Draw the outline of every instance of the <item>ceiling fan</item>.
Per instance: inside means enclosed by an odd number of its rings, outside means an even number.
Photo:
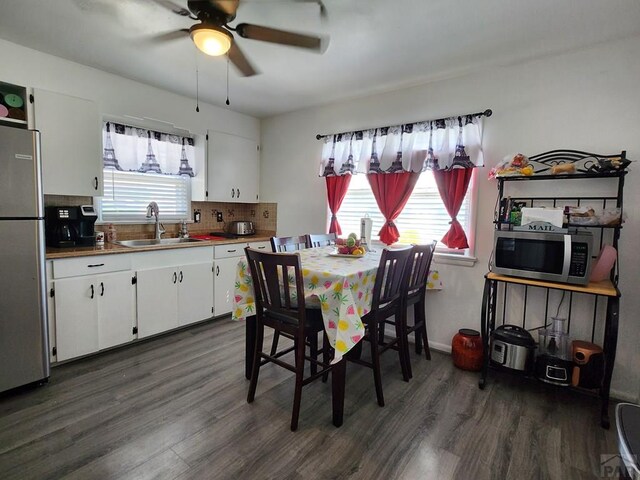
[[[246,57],[238,45],[232,32],[237,33],[240,37],[250,39],[303,48],[322,53],[326,40],[320,37],[307,35],[246,23],[240,23],[233,27],[228,24],[235,19],[240,0],[188,0],[186,9],[169,0],[155,0],[155,3],[171,10],[173,13],[199,21],[188,29],[183,29],[158,36],[157,40],[169,40],[181,38],[188,33],[194,43],[203,53],[214,56],[228,54],[229,59],[243,76],[252,76],[258,73]],[[326,15],[321,0],[296,0],[305,2],[312,1],[320,6],[321,16]]]

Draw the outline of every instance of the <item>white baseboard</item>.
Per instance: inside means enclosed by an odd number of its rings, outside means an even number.
[[[451,354],[451,345],[447,344],[443,344],[431,341],[429,341],[429,345],[430,349],[440,352],[444,353]]]

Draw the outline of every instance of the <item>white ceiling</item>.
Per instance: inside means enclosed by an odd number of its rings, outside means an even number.
[[[279,0],[241,0],[235,23],[245,22],[302,32],[325,35],[330,38],[329,47],[323,55],[299,49],[239,38],[239,45],[261,74],[253,77],[241,77],[231,65],[229,75],[230,109],[259,117],[264,117],[301,108],[408,86],[588,46],[615,39],[640,34],[640,0],[323,0],[327,13],[326,21],[321,21],[318,4]],[[171,13],[152,0],[0,0],[0,38],[48,53],[194,98],[196,88],[195,69],[199,68],[200,99],[223,107],[226,97],[226,61],[224,57],[208,57],[199,53],[188,37],[167,43],[154,43],[149,39],[155,35],[190,26],[194,21]],[[186,0],[172,0],[186,7]]]

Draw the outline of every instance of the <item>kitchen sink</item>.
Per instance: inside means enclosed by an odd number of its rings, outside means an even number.
[[[153,239],[126,240],[120,241],[116,241],[115,243],[122,246],[134,248],[139,247],[170,245],[199,242],[203,240],[192,238],[164,238],[159,240]]]

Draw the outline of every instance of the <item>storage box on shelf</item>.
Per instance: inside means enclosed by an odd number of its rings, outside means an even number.
[[[608,171],[599,167],[610,159],[625,159],[625,153],[606,156],[571,150],[558,150],[534,156],[530,160],[542,167],[543,173],[531,176],[509,176],[497,177],[498,195],[496,206],[503,205],[507,196],[504,188],[510,183],[512,189],[517,190],[517,186],[547,184],[553,182],[550,195],[514,192],[509,202],[533,207],[544,206],[557,207],[595,205],[603,209],[614,208],[620,213],[620,220],[609,225],[577,223],[567,214],[566,226],[592,230],[594,237],[594,254],[598,253],[604,244],[611,244],[617,251],[622,225],[624,179],[627,172],[623,169]],[[616,355],[620,292],[617,287],[618,281],[617,268],[611,271],[610,278],[600,282],[591,282],[584,286],[514,277],[490,272],[486,274],[482,303],[481,320],[484,357],[482,373],[479,386],[484,389],[490,368],[490,337],[498,325],[515,322],[507,321],[506,307],[509,296],[509,289],[522,288],[520,292],[523,302],[521,326],[527,328],[527,310],[529,299],[533,296],[529,289],[542,289],[544,298],[544,324],[538,327],[547,327],[550,318],[549,294],[555,290],[569,293],[567,333],[571,333],[572,310],[574,296],[593,298],[593,312],[591,318],[591,342],[595,342],[597,326],[603,327],[602,344],[605,360],[605,369],[602,384],[596,389],[601,399],[601,426],[609,428],[608,408],[611,379]],[[568,195],[565,181],[589,181],[606,184],[604,188],[594,193],[591,188],[592,184],[586,184],[584,195]],[[497,229],[512,229],[513,225],[504,209],[496,209],[494,220]],[[547,174],[544,169],[559,165],[573,164],[572,169],[577,173]],[[606,300],[606,308],[603,312],[601,300]]]

